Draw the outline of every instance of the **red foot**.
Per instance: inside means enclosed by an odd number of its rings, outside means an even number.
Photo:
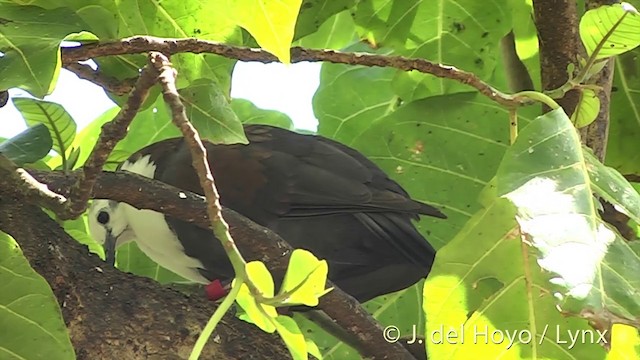
[[[220,299],[228,294],[228,289],[225,288],[220,281],[221,280],[214,280],[209,284],[205,286],[205,290],[207,297],[210,301],[216,301]]]

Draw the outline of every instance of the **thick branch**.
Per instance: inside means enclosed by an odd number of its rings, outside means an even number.
[[[107,266],[95,255],[88,256],[87,249],[72,238],[38,207],[30,204],[17,193],[9,194],[2,192],[0,204],[0,228],[14,237],[34,269],[48,281],[62,310],[78,359],[186,359],[200,331],[216,307],[203,296],[188,296],[173,290],[162,287],[152,280],[121,272]],[[204,350],[202,359],[289,359],[289,353],[277,336],[264,333],[256,327],[228,315],[216,330],[217,341],[211,341]]]
[[[11,184],[11,188],[25,198],[29,198],[31,203],[40,205],[55,212],[63,212],[66,201],[66,198],[56,193],[51,191],[43,184],[39,182],[23,169],[19,167],[4,155],[0,153],[0,177],[5,177]]]
[[[578,36],[578,24],[577,5],[575,0],[534,0],[533,3],[536,27],[538,31],[539,44],[540,48],[541,78],[543,90],[552,90],[558,88],[567,82],[568,78],[567,68],[569,64],[574,64],[578,68],[577,57],[582,48]],[[558,99],[558,103],[562,106],[567,114],[572,114],[579,100],[579,93],[572,89],[562,99]]]
[[[604,162],[607,147],[610,117],[610,102],[615,63],[614,59],[610,59],[601,71],[589,81],[602,89],[597,94],[600,104],[600,109],[595,121],[588,126],[580,130],[582,141],[585,145],[592,149],[599,160]],[[593,9],[605,5],[610,5],[619,2],[615,0],[587,0],[586,5],[588,9]]]
[[[97,179],[92,198],[105,198],[127,203],[138,208],[155,210],[208,229],[210,225],[207,214],[206,203],[203,197],[193,193],[182,191],[174,187],[134,174],[122,172],[115,173],[105,172]],[[319,307],[332,318],[343,328],[348,330],[363,342],[367,344],[368,356],[373,359],[413,359],[399,343],[391,344],[384,340],[381,327],[362,307],[357,300],[337,288],[321,298]],[[292,248],[272,231],[256,224],[232,210],[223,208],[222,215],[229,224],[231,233],[239,249],[247,260],[259,260],[264,262],[277,280],[281,280],[284,276]],[[40,181],[48,184],[51,189],[61,194],[67,194],[69,185],[74,183],[75,177],[56,172],[30,170],[31,174]],[[326,286],[336,286],[329,282]]]
[[[191,38],[185,39],[168,39],[146,36],[137,36],[118,41],[103,43],[97,43],[62,49],[62,60],[66,64],[98,57],[142,53],[152,51],[157,51],[168,55],[187,52],[194,53],[210,53],[244,61],[255,61],[264,63],[277,62],[277,58],[264,50],[240,47]],[[307,61],[312,62],[324,61],[334,63],[369,66],[391,67],[406,71],[414,70],[457,81],[475,88],[481,93],[499,104],[509,107],[515,107],[521,105],[527,99],[517,99],[501,92],[484,82],[474,74],[449,66],[438,64],[422,59],[414,59],[397,56],[393,56],[358,53],[346,53],[330,50],[319,50],[294,47],[291,51],[291,63]]]

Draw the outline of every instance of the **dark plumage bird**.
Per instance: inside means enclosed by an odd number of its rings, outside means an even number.
[[[244,128],[250,144],[222,145],[206,144],[209,160],[223,205],[274,231],[294,247],[309,250],[329,263],[329,279],[361,302],[408,287],[427,276],[434,260],[435,250],[420,234],[412,223],[422,215],[446,218],[434,207],[411,199],[407,193],[377,166],[355,150],[339,143],[319,136],[304,135],[265,125],[249,125]],[[97,199],[92,206],[89,219],[92,232],[97,240],[106,243],[108,253],[113,253],[115,246],[135,239],[142,250],[153,260],[184,277],[197,282],[207,283],[215,279],[224,281],[234,278],[232,267],[221,245],[210,231],[153,211],[136,209],[126,204]],[[146,147],[134,154],[120,168],[137,173],[198,194],[203,193],[191,161],[190,153],[182,137],[161,141]]]

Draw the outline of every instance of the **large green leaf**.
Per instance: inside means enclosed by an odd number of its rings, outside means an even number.
[[[469,0],[452,1],[387,0],[360,1],[354,16],[362,37],[366,37],[378,47],[386,47],[394,49],[400,55],[422,58],[439,63],[455,66],[464,70],[473,72],[483,79],[488,79],[494,71],[499,53],[499,41],[511,28],[511,14],[508,0],[485,1]],[[447,93],[470,91],[468,87],[453,81],[416,72],[398,72],[394,85],[397,94],[406,101]]]
[[[0,153],[2,154],[19,166],[29,163],[33,163],[45,157],[51,149],[53,144],[49,131],[43,123],[27,129],[10,139],[0,142]]]
[[[480,192],[494,175],[508,143],[508,112],[478,94],[458,94],[431,98],[408,103],[375,123],[360,135],[351,139],[350,144],[365,154],[402,185],[414,199],[433,204],[442,208],[448,219],[444,221],[425,217],[419,224],[428,240],[437,248],[445,245],[479,208],[477,198]]]
[[[322,66],[320,77],[320,85],[313,99],[314,112],[319,121],[318,132],[322,135],[335,139],[346,144],[350,143],[353,139],[378,120],[391,112],[397,107],[399,100],[391,88],[391,82],[395,74],[395,70],[387,68],[376,68],[327,63]],[[358,44],[346,49],[350,51],[367,51],[368,47]],[[383,51],[377,51],[383,55]]]
[[[331,17],[320,26],[317,31],[302,38],[294,43],[294,45],[308,48],[331,49],[341,49],[353,43],[357,40],[356,28],[352,17],[349,11],[343,11]]]
[[[68,114],[62,105],[52,102],[29,98],[13,98],[12,100],[16,108],[19,110],[28,126],[33,126],[39,124],[44,124],[49,131],[53,142],[53,149],[66,160],[71,145],[76,135],[76,124],[72,117]]]
[[[238,143],[247,143],[241,122],[232,109],[227,98],[216,83],[208,79],[197,79],[190,86],[180,91],[181,98],[186,108],[187,115],[200,134],[201,137],[215,143],[229,144]]]
[[[252,103],[251,101],[243,99],[233,99],[230,104],[234,112],[243,124],[262,124],[275,126],[290,130],[294,129],[293,123],[289,116],[281,112],[274,110],[268,110],[259,108]]]
[[[351,9],[357,2],[357,0],[303,0],[297,20],[296,25],[294,39],[300,39],[318,31],[323,32],[320,28],[325,27],[326,23],[334,22],[327,19],[331,18],[335,19],[335,14]],[[336,28],[335,36],[341,36]],[[323,48],[320,46],[310,46],[312,47]]]
[[[110,162],[121,162],[134,152],[142,148],[147,145],[169,138],[180,136],[180,132],[173,124],[162,97],[157,97],[155,102],[148,108],[138,113],[129,128],[128,134],[122,141],[118,143],[109,159]],[[89,124],[89,125],[79,132],[73,145],[75,147],[80,147],[81,151],[78,163],[80,166],[85,162],[98,139],[102,124],[112,120],[117,114],[120,109],[116,107],[107,111]]]
[[[239,45],[243,44],[241,30],[231,18],[232,10],[225,1],[179,1],[125,0],[116,2],[102,1],[96,6],[88,8],[85,1],[72,1],[73,6],[85,19],[103,19],[103,21],[92,22],[90,30],[94,31],[104,40],[112,40],[141,34],[155,36],[173,38],[196,38]],[[196,79],[207,78],[217,82],[225,94],[229,94],[231,73],[235,60],[215,55],[205,54],[182,53],[173,55],[171,61],[180,71],[177,84],[181,88],[187,86]],[[95,60],[105,74],[121,79],[138,76],[138,69],[145,65],[147,59],[142,55],[124,55],[120,56],[105,57]],[[113,34],[113,23],[118,32]],[[105,27],[105,23],[111,24]],[[112,18],[108,18],[110,13]]]
[[[609,137],[607,144],[606,163],[624,174],[634,173],[640,174],[640,128],[640,62],[636,61],[640,53],[640,49],[636,49],[617,57],[615,61],[614,84],[611,96],[610,110],[611,114]]]
[[[323,83],[331,84],[332,94],[329,87],[323,89],[332,100],[321,103],[317,101],[320,95],[316,95],[316,115],[321,111],[328,111],[358,114],[369,111],[369,119],[364,116],[351,123],[343,123],[339,115],[327,114],[320,116],[319,134],[337,139],[359,150],[377,164],[404,187],[414,199],[440,206],[448,216],[448,220],[423,219],[418,225],[421,232],[437,249],[444,246],[481,206],[477,201],[480,192],[495,174],[508,142],[508,115],[506,111],[480,95],[474,94],[459,94],[429,98],[404,104],[398,107],[386,105],[370,111],[377,99],[388,87],[389,82],[375,74],[385,74],[379,69],[351,69],[335,70],[336,77],[322,77]],[[397,326],[402,334],[411,334],[414,324],[421,333],[425,322],[421,319],[422,287],[415,286],[406,290],[374,299],[367,304],[367,309],[384,324]],[[316,335],[319,331],[312,327],[315,342],[333,359],[350,359],[357,355],[343,346],[337,346],[328,338]],[[346,94],[352,84],[364,84],[361,92],[355,98]],[[361,71],[360,77],[342,80],[341,75]],[[523,109],[522,114],[537,112],[537,108]],[[526,123],[531,117],[526,117],[520,121]]]
[[[639,203],[638,195],[632,187],[612,171],[588,171],[594,164],[589,164],[581,147],[578,134],[561,108],[538,118],[523,130],[514,144],[506,153],[497,175],[497,192],[516,204],[519,227],[539,252],[538,262],[543,269],[551,273],[552,290],[560,299],[560,306],[564,312],[587,317],[599,330],[610,330],[611,323],[628,322],[640,328],[640,281],[637,276],[640,271],[640,241],[628,242],[599,218],[597,201],[593,194],[605,195],[612,200],[619,199],[634,207]],[[628,208],[637,219],[640,208]],[[623,192],[623,196],[617,196],[615,192]]]
[[[489,186],[485,198],[485,207],[476,212],[453,240],[440,250],[424,288],[425,308],[427,319],[426,344],[431,359],[569,359],[574,360],[603,358],[606,352],[597,342],[598,336],[592,341],[587,340],[570,349],[569,334],[593,331],[586,322],[577,318],[565,317],[555,309],[555,299],[546,286],[546,275],[540,268],[529,250],[523,252],[521,240],[518,235],[514,208],[507,200],[497,198]],[[529,261],[523,257],[524,252]]]
[[[23,6],[5,3],[0,3],[0,52],[4,53],[0,58],[0,89],[7,89],[17,87],[24,89],[33,95],[41,98],[50,93],[54,88],[61,66],[59,54],[59,45],[64,38],[71,33],[86,30],[86,26],[83,22],[73,11],[63,8],[48,10],[33,6]]]
[[[5,233],[0,232],[0,334],[0,358],[9,360],[34,359],[50,359],[54,360],[75,359],[75,355],[57,302],[47,282],[29,266],[28,262],[13,239]]]

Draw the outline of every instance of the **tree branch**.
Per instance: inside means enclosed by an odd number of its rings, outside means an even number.
[[[202,196],[181,190],[163,183],[134,174],[123,172],[103,172],[96,180],[96,184],[93,190],[92,198],[104,198],[127,203],[137,208],[158,211],[206,229],[210,229],[210,222],[207,215],[207,205]],[[373,359],[413,359],[402,346],[400,342],[391,344],[384,340],[381,326],[362,307],[354,298],[328,282],[327,286],[333,286],[334,290],[320,298],[319,308],[329,315],[336,323],[356,336],[363,344],[363,349],[367,350],[366,356]],[[231,234],[241,252],[248,261],[257,260],[264,262],[274,276],[275,281],[280,281],[284,278],[292,248],[273,231],[256,224],[233,210],[222,208],[222,215],[229,224]],[[51,189],[63,195],[68,193],[69,186],[76,180],[76,175],[66,175],[60,172],[28,170],[36,179],[49,185]]]
[[[32,266],[50,285],[59,304],[78,359],[186,359],[199,333],[215,307],[205,296],[189,296],[162,286],[149,279],[122,272],[108,266],[96,256],[88,254],[87,248],[73,239],[53,220],[38,207],[29,203],[22,195],[7,188],[7,182],[1,179],[0,228],[15,239]],[[291,357],[279,337],[263,332],[253,325],[244,322],[229,314],[217,328],[215,334],[217,341],[211,341],[204,350],[201,359],[286,359]]]
[[[160,38],[148,36],[136,36],[117,41],[62,48],[62,59],[64,64],[85,60],[97,57],[142,53],[152,51],[157,51],[167,55],[186,52],[195,53],[209,53],[244,61],[253,61],[265,63],[278,62],[277,58],[264,50],[235,46],[191,38],[179,39]],[[483,81],[473,73],[464,71],[454,67],[435,63],[422,59],[407,58],[400,56],[393,56],[359,53],[347,53],[331,50],[320,50],[295,47],[291,49],[291,63],[307,61],[312,62],[324,61],[334,63],[369,66],[391,67],[406,71],[414,70],[443,78],[451,79],[475,88],[481,93],[499,104],[510,108],[531,103],[526,99],[513,97],[503,93]]]
[[[538,33],[540,52],[542,90],[552,90],[558,88],[567,82],[568,78],[567,68],[569,64],[574,64],[578,68],[577,57],[582,48],[578,36],[578,23],[577,6],[575,0],[533,0],[535,23]],[[567,114],[571,115],[579,102],[579,93],[575,90],[571,90],[561,99],[557,100]]]
[[[76,74],[79,78],[90,81],[96,84],[110,92],[116,95],[121,95],[119,96],[127,95],[135,86],[136,79],[129,79],[121,80],[102,74],[99,70],[94,70],[89,66],[74,62],[64,65],[64,67],[68,70]]]
[[[156,73],[151,67],[145,67],[142,71],[133,89],[124,106],[113,120],[104,124],[97,142],[87,160],[82,168],[82,172],[68,197],[69,201],[66,205],[67,211],[57,215],[64,219],[68,219],[77,217],[86,210],[87,202],[97,177],[110,154],[118,142],[126,136],[128,128],[144,101],[148,95],[150,89],[154,84],[156,80]]]

